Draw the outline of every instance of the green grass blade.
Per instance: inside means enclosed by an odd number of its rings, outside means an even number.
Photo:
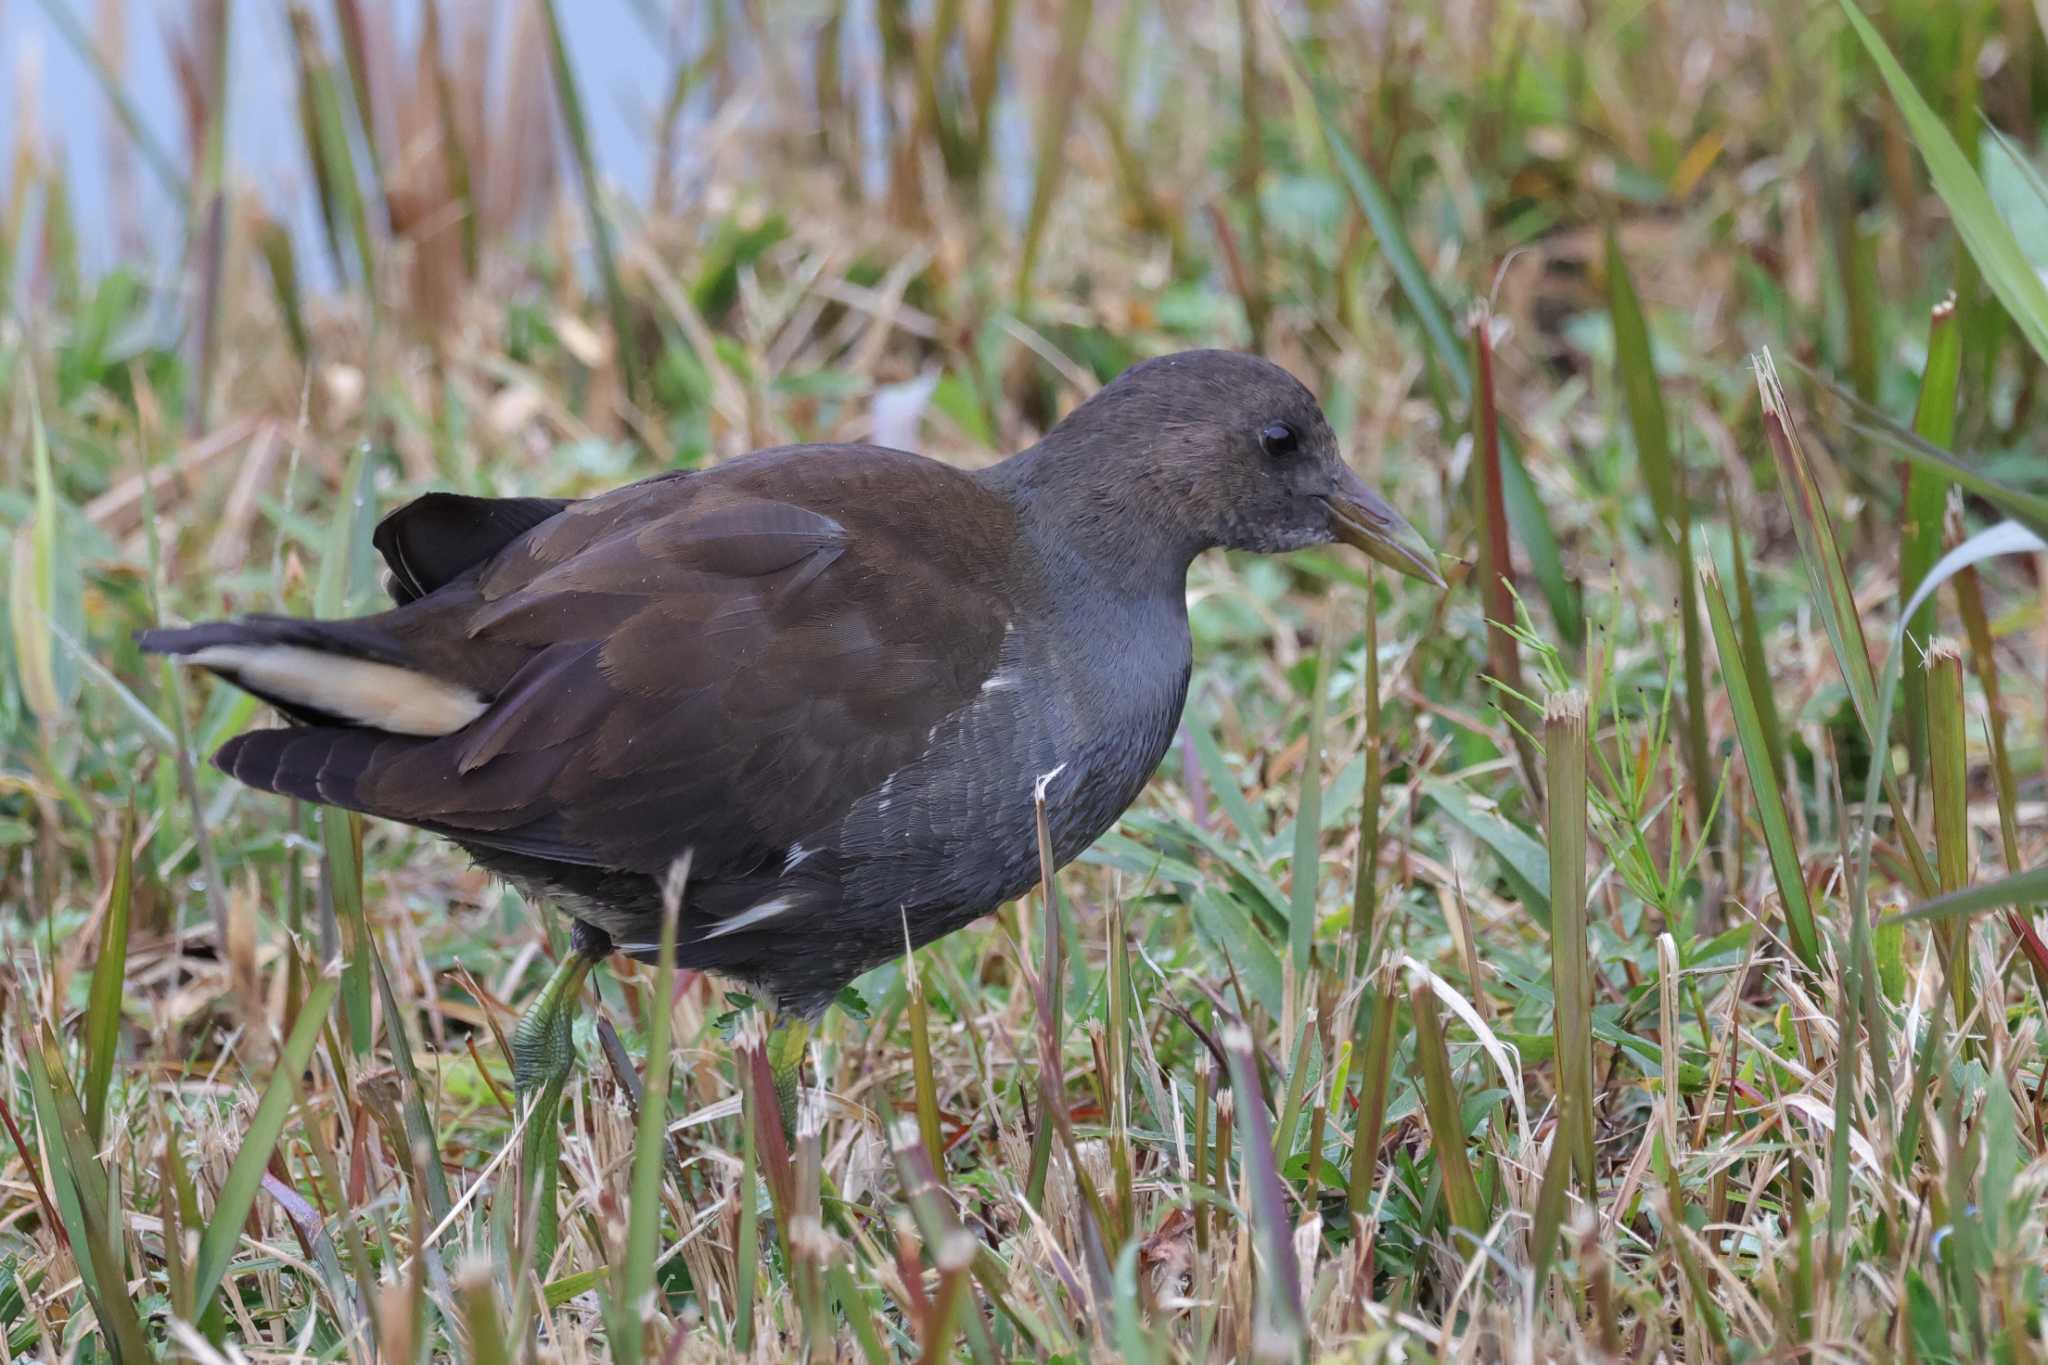
[[[136,809],[132,801],[124,813],[98,955],[93,965],[86,1017],[86,1045],[85,1102],[88,1135],[96,1146],[103,1140],[108,1099],[121,1027],[122,992],[127,958],[137,820]]]
[[[1768,349],[1756,357],[1756,372],[1761,396],[1765,431],[1818,609],[1860,722],[1877,758],[1874,766],[1893,811],[1896,838],[1908,855],[1916,882],[1931,889],[1934,875],[1903,808],[1879,732],[1888,728],[1888,718],[1881,717],[1878,691],[1861,619],[1815,473],[1801,441]]]
[[[1289,938],[1297,1004],[1306,990],[1312,952],[1319,884],[1324,732],[1328,683],[1335,630],[1334,607],[1327,614],[1313,674],[1293,850]]]
[[[1731,492],[1726,501],[1731,566],[1736,598],[1737,626],[1751,694],[1756,702],[1773,771],[1782,778],[1786,772],[1786,753],[1783,724],[1779,714],[1759,617],[1751,587],[1744,544]]]
[[[555,0],[539,0],[560,114],[575,163],[588,228],[618,352],[620,368],[628,400],[637,402],[641,389],[638,355],[630,308],[617,265],[610,221],[604,205],[597,166],[574,69],[568,55]]]
[[[1915,432],[1932,446],[1947,448],[1953,440],[1961,356],[1961,328],[1956,325],[1954,296],[1934,306],[1930,316],[1928,351],[1913,425]],[[1901,530],[1899,592],[1903,600],[1923,581],[1942,552],[1942,534],[1948,483],[1937,471],[1908,461],[1905,472],[1904,518]],[[1908,667],[1904,681],[1908,744],[1915,773],[1924,781],[1926,773],[1927,721],[1927,689],[1923,673]],[[1935,631],[1935,611],[1930,601],[1912,615],[1905,630],[1908,641],[1923,647]]]
[[[1820,943],[1795,841],[1780,787],[1778,773],[1773,769],[1761,722],[1718,574],[1710,562],[1702,562],[1698,571],[1706,596],[1708,615],[1739,740],[1755,797],[1755,807],[1766,836],[1767,847],[1786,916],[1791,943],[1802,964],[1817,974],[1821,969]]]
[[[1231,1026],[1222,1038],[1243,1135],[1242,1151],[1251,1198],[1251,1227],[1265,1270],[1258,1276],[1259,1310],[1262,1322],[1290,1345],[1289,1358],[1306,1350],[1306,1329],[1300,1299],[1300,1276],[1292,1242],[1292,1224],[1288,1214],[1285,1190],[1272,1159],[1273,1140],[1250,1035],[1242,1026]]]
[[[1606,263],[1616,365],[1640,463],[1658,523],[1657,536],[1670,560],[1675,581],[1684,585],[1691,573],[1691,513],[1671,449],[1668,418],[1641,302],[1611,224],[1606,235]],[[1684,751],[1696,812],[1704,812],[1714,783],[1708,753],[1703,641],[1696,594],[1682,591],[1679,598],[1686,691],[1683,715]]]
[[[1928,646],[1925,673],[1927,685],[1929,760],[1938,883],[1944,894],[1961,890],[1969,884],[1972,838],[1967,811],[1970,797],[1961,653],[1954,641],[1939,637]],[[1939,924],[1937,937],[1949,979],[1956,1020],[1969,1019],[1973,1000],[1967,917],[1952,917]]]
[[[626,1249],[610,1306],[609,1343],[614,1358],[632,1365],[642,1359],[650,1315],[657,1312],[653,1287],[662,1211],[661,1187],[666,1143],[666,1122],[670,1067],[670,1025],[674,995],[676,928],[685,887],[686,860],[664,894],[655,980],[648,995],[647,1058],[632,1159]],[[756,1094],[757,1107],[770,1097]],[[753,1266],[741,1266],[742,1274],[752,1274]]]
[[[1991,882],[1981,883],[1930,899],[1905,912],[1880,922],[1884,924],[1940,921],[1956,917],[1966,917],[1989,911],[2048,899],[2048,864],[2044,864]]]
[[[1093,0],[1063,0],[1059,30],[1060,40],[1036,133],[1036,159],[1030,201],[1015,285],[1015,298],[1019,309],[1027,308],[1043,235],[1067,161],[1067,133],[1080,90],[1081,69],[1094,10]]]
[[[109,1182],[86,1128],[86,1121],[65,1072],[63,1052],[46,1024],[39,1031],[39,1040],[20,1049],[28,1066],[32,1094],[54,1177],[57,1202],[88,1299],[121,1360],[151,1360],[136,1304],[127,1291],[123,1241],[110,1220]]]
[[[1364,771],[1362,783],[1357,862],[1355,866],[1351,923],[1354,971],[1363,971],[1369,960],[1378,908],[1378,852],[1380,844],[1380,809],[1384,779],[1383,718],[1380,698],[1378,604],[1376,575],[1369,564],[1367,570],[1365,639],[1360,687],[1364,700]]]
[[[1878,68],[1928,168],[1933,184],[1985,281],[2039,357],[2048,361],[2048,292],[2013,231],[2000,213],[1971,161],[1935,110],[1927,103],[1855,0],[1838,0],[1853,29]]]
[[[54,739],[66,725],[83,679],[77,666],[57,645],[60,634],[79,641],[85,638],[81,576],[72,540],[63,533],[66,518],[33,375],[24,371],[22,387],[28,413],[32,496],[30,515],[14,533],[7,588],[9,622],[22,698],[42,727],[46,739]]]
[[[194,1277],[194,1302],[203,1313],[224,1279],[261,1184],[262,1177],[297,1099],[298,1084],[310,1061],[340,984],[332,976],[321,978],[310,992],[279,1054],[272,1075],[231,1164],[213,1212],[201,1235]]]
[[[1312,92],[1302,72],[1303,59],[1291,39],[1283,36],[1280,48],[1292,67],[1296,87],[1312,111],[1347,191],[1370,227],[1429,344],[1431,356],[1450,381],[1460,402],[1470,403],[1475,389],[1471,365],[1423,264],[1413,250],[1392,199],[1343,134],[1341,118],[1323,97]],[[1580,595],[1567,576],[1557,539],[1509,430],[1501,430],[1502,489],[1509,520],[1563,635],[1574,649],[1584,644],[1585,624]]]
[[[1475,1245],[1485,1235],[1489,1217],[1469,1162],[1460,1101],[1451,1066],[1436,995],[1430,982],[1419,980],[1411,984],[1410,999],[1416,1027],[1417,1053],[1431,1146],[1435,1154],[1453,1226],[1467,1234]]]
[[[77,16],[85,9],[74,0],[41,0],[42,8],[79,60],[91,71],[102,94],[107,98],[124,132],[140,152],[167,199],[182,206],[188,199],[188,188],[173,156],[157,137],[152,123],[131,96],[121,73],[111,68]]]

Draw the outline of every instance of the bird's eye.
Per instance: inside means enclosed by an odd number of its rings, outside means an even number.
[[[1274,422],[1263,428],[1260,434],[1262,446],[1267,455],[1277,458],[1290,456],[1296,453],[1299,447],[1299,438],[1297,432],[1290,424],[1283,422]]]

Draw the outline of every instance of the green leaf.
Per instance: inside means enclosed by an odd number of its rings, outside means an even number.
[[[1257,813],[1245,796],[1209,725],[1200,717],[1189,717],[1188,730],[1200,768],[1212,794],[1240,837],[1255,850],[1266,849],[1268,841]]]
[[[1254,1001],[1272,1018],[1279,1019],[1283,1012],[1283,976],[1279,957],[1255,927],[1248,912],[1237,898],[1206,887],[1197,889],[1190,900],[1197,928],[1223,954],[1234,967]]]
[[[1979,1203],[1989,1249],[1996,1252],[2007,1235],[2019,1232],[2009,1217],[2012,1188],[2023,1163],[2015,1106],[2006,1078],[1995,1070],[1987,1079],[1980,1125],[1983,1155]]]

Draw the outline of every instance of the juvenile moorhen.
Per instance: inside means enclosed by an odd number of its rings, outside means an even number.
[[[1250,355],[1203,349],[1136,364],[1022,453],[975,473],[873,445],[804,445],[765,450],[704,470],[668,472],[583,501],[426,495],[390,514],[375,531],[396,607],[366,618],[326,621],[265,616],[144,632],[143,648],[179,656],[270,702],[295,724],[241,734],[216,754],[217,766],[252,787],[408,823],[454,840],[482,865],[575,918],[574,948],[519,1025],[514,1052],[520,1091],[560,1082],[574,1060],[568,1025],[587,967],[613,949],[647,960],[656,952],[666,876],[688,854],[676,960],[753,985],[778,1007],[771,1055],[786,1116],[810,1024],[853,977],[905,950],[939,938],[1024,892],[1038,878],[1033,791],[1043,781],[1056,862],[1076,858],[1136,799],[1176,733],[1190,676],[1187,567],[1206,548],[1280,552],[1344,541],[1402,572],[1442,586],[1431,551],[1407,522],[1349,471],[1313,395],[1282,368]]]

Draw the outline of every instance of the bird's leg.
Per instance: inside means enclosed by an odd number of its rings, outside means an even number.
[[[551,1260],[556,1238],[556,1170],[558,1163],[560,1098],[576,1059],[571,1026],[580,1002],[580,990],[589,970],[611,952],[610,938],[602,932],[577,920],[573,929],[571,952],[556,966],[539,994],[518,1021],[512,1040],[515,1088],[526,1125],[521,1177],[522,1205],[533,1212],[533,1265],[544,1275]]]
[[[554,969],[538,996],[518,1020],[512,1039],[515,1087],[521,1102],[528,1105],[551,1086],[558,1092],[576,1060],[571,1029],[583,981],[598,959],[579,950],[573,950]]]
[[[793,1149],[796,1141],[797,1100],[803,1064],[812,1026],[809,1020],[795,1013],[785,1012],[777,1015],[766,1040],[766,1051],[785,1137]]]

